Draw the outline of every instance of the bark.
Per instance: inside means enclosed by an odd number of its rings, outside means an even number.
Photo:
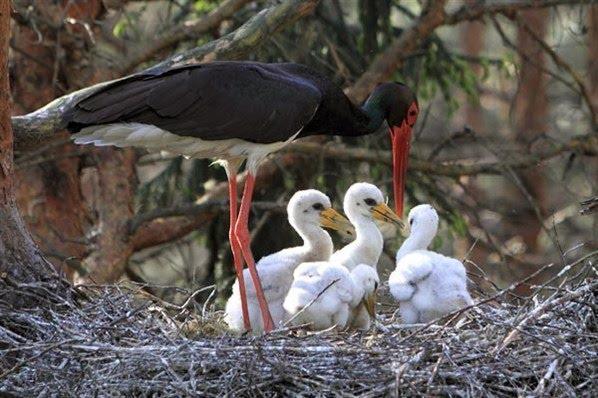
[[[390,79],[394,72],[402,66],[403,61],[417,49],[423,40],[433,33],[435,29],[444,23],[447,16],[444,9],[447,0],[435,0],[425,13],[402,33],[397,39],[390,43],[386,50],[375,57],[368,69],[351,88],[346,91],[349,96],[358,102],[363,101],[378,83]]]
[[[91,226],[91,217],[81,192],[81,159],[77,156],[68,156],[79,149],[75,144],[67,143],[57,146],[55,144],[68,138],[68,133],[62,132],[54,137],[43,152],[44,156],[61,155],[62,159],[48,162],[16,171],[16,193],[17,201],[28,227],[40,249],[50,257],[56,267],[62,266],[66,274],[71,278],[73,270],[64,259],[83,259],[89,250],[82,242],[86,232]],[[14,24],[12,32],[12,47],[18,49],[11,57],[14,107],[13,112],[19,114],[34,110],[50,101],[69,87],[69,80],[80,74],[79,66],[86,55],[79,50],[83,46],[81,42],[88,32],[80,31],[80,25],[76,25],[70,30],[61,27],[57,29],[45,24],[39,24],[34,30],[31,23]],[[37,0],[34,7],[36,13],[31,19],[57,20],[62,15],[92,24],[101,11],[101,4],[99,0],[82,3],[48,3]],[[33,159],[41,156],[41,148],[24,156]],[[43,41],[38,41],[38,34],[44,37]]]
[[[95,156],[97,167],[99,194],[96,202],[98,215],[97,234],[95,240],[95,250],[85,261],[85,267],[90,274],[83,276],[80,281],[90,280],[96,283],[115,282],[124,274],[127,262],[134,250],[129,238],[127,221],[134,215],[134,198],[137,182],[134,151],[128,150],[115,150],[111,148],[101,148],[96,150]]]
[[[517,140],[523,145],[533,141],[537,136],[545,132],[547,128],[548,106],[546,86],[547,82],[546,76],[541,70],[545,65],[545,53],[540,44],[524,29],[520,27],[518,31],[517,42],[518,50],[522,55],[519,85],[515,103],[515,121]],[[516,226],[526,245],[532,251],[536,251],[538,247],[538,237],[543,227],[537,213],[538,209],[543,214],[547,205],[545,182],[541,168],[537,168],[521,173],[521,179],[525,187],[536,203],[531,205],[522,195],[519,202],[515,204],[519,216],[514,218]],[[545,35],[548,17],[548,10],[543,9],[525,11],[521,13],[522,19],[526,21],[529,28],[537,36],[541,38]],[[528,59],[533,61],[536,65],[531,64]]]
[[[13,152],[12,150],[13,140],[10,115],[11,111],[11,104],[8,71],[8,46],[10,34],[10,14],[11,6],[9,1],[1,1],[0,6],[0,292],[7,283],[14,284],[22,282],[32,282],[44,279],[48,279],[53,275],[52,268],[42,256],[32,240],[17,209],[14,193]],[[30,299],[8,295],[1,298],[17,306],[32,304]]]
[[[378,49],[377,37],[378,31],[378,17],[376,3],[374,0],[360,0],[358,4],[359,12],[359,16],[363,31],[363,53],[368,59],[372,57],[377,53]]]
[[[474,57],[479,57],[484,46],[485,30],[485,26],[480,20],[464,22],[460,30],[461,42],[463,46],[463,51],[466,55]],[[471,249],[474,242],[470,239],[463,238],[456,241],[459,257],[469,254],[470,258],[478,264],[488,264],[488,257],[492,252],[482,245],[474,245]],[[469,101],[464,98],[462,110],[465,124],[469,126],[475,131],[481,132],[485,131],[483,119],[483,111],[480,102],[475,102]],[[476,178],[468,178],[461,180],[467,187],[471,195],[476,202],[483,203],[487,200],[484,190],[480,189]],[[482,67],[478,64],[472,64],[472,68],[477,77],[478,81],[482,76]],[[471,7],[475,7],[476,0],[467,0],[465,4]]]
[[[464,53],[470,56],[478,57],[480,54],[483,48],[485,32],[485,27],[483,23],[479,21],[472,21],[464,23],[461,29],[461,41],[463,44]],[[464,105],[465,123],[470,126],[476,131],[484,131],[482,109],[479,103],[472,103],[468,100]],[[473,64],[472,68],[478,79],[481,78],[482,69],[479,64]],[[470,0],[466,3],[469,5],[474,5],[474,0]]]
[[[598,108],[598,5],[595,4],[588,7],[588,24],[589,28],[588,37],[588,67],[591,95],[590,93],[591,100],[594,105],[594,108]]]

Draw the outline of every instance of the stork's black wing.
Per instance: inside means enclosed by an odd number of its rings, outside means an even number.
[[[64,119],[69,130],[76,132],[87,126],[114,123],[136,122],[154,125],[173,134],[196,137],[207,140],[217,140],[235,138],[257,143],[270,143],[289,139],[310,121],[319,106],[322,95],[317,86],[306,77],[295,74],[274,64],[266,64],[246,62],[217,62],[173,69],[158,75],[137,75],[115,82],[79,102],[65,114]]]

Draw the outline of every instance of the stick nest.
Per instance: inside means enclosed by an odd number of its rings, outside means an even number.
[[[202,316],[186,308],[173,308],[150,301],[130,289],[117,286],[85,288],[86,299],[63,300],[51,295],[43,284],[20,285],[0,294],[0,391],[25,396],[240,396],[270,396],[302,394],[308,396],[393,396],[397,395],[500,396],[590,396],[596,393],[598,337],[596,325],[596,271],[588,260],[574,277],[564,279],[558,288],[545,286],[532,288],[532,295],[524,300],[511,298],[514,287],[478,296],[474,307],[448,316],[440,322],[409,327],[400,324],[393,315],[393,308],[380,315],[379,325],[368,333],[331,331],[314,333],[286,329],[267,336],[235,336],[228,332],[216,312]],[[39,308],[15,310],[4,301],[6,294],[40,297]]]

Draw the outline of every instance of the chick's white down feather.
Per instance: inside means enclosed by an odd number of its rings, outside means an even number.
[[[366,264],[376,268],[379,259],[383,249],[383,237],[377,225],[374,220],[370,209],[377,204],[384,203],[384,198],[382,192],[375,186],[371,184],[362,182],[353,184],[347,191],[344,198],[343,209],[347,217],[355,228],[356,237],[355,240],[334,253],[330,258],[330,261],[344,266],[350,270],[361,264]],[[372,203],[370,199],[374,200],[373,205],[365,202]]]
[[[432,206],[426,204],[414,207],[409,214],[409,222],[411,226],[411,233],[398,251],[396,267],[389,279],[390,292],[399,303],[401,316],[404,323],[411,323],[428,322],[465,306],[474,304],[467,290],[465,269],[461,261],[430,251],[426,250],[437,232],[438,224],[438,216]]]
[[[275,325],[279,325],[287,320],[287,315],[282,305],[293,279],[293,273],[298,265],[304,262],[327,260],[332,253],[333,245],[329,234],[320,227],[320,212],[331,207],[331,202],[326,195],[316,190],[297,191],[288,203],[287,210],[289,222],[303,240],[303,246],[287,248],[262,258],[256,265],[266,299]],[[258,333],[264,331],[263,322],[257,299],[256,291],[248,270],[243,272],[246,289],[250,322],[253,332]],[[238,279],[233,286],[233,293],[227,302],[225,320],[231,329],[238,331],[244,331]]]
[[[322,330],[336,326],[340,329],[344,329],[352,324],[352,313],[359,305],[365,296],[374,292],[378,283],[378,275],[372,267],[362,264],[349,271],[344,266],[330,262],[312,262],[300,264],[295,271],[292,285],[283,304],[284,308],[290,315],[294,316],[293,325],[308,324],[312,330]],[[369,329],[369,318],[366,325],[358,325]]]

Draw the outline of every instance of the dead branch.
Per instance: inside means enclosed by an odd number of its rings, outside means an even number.
[[[226,0],[215,9],[206,15],[199,19],[194,21],[189,21],[181,25],[175,26],[167,32],[162,33],[146,47],[141,49],[126,60],[120,67],[120,74],[128,74],[141,64],[150,60],[161,51],[176,45],[181,41],[194,39],[216,27],[224,20],[231,17],[237,11],[250,1],[248,0]]]
[[[185,216],[191,216],[207,212],[223,211],[228,209],[228,200],[216,201],[203,201],[200,203],[189,203],[166,208],[161,208],[141,214],[139,214],[129,221],[129,230],[132,235],[139,226],[150,221],[162,218]],[[283,204],[272,202],[253,201],[252,204],[252,209],[281,212],[284,213],[286,208]]]
[[[597,211],[598,209],[598,196],[597,196],[585,200],[580,203],[582,207],[580,211],[581,215],[588,215],[593,213]]]
[[[484,2],[476,2],[475,6],[466,5],[451,14],[447,14],[444,9],[446,2],[445,0],[430,1],[430,5],[419,18],[413,22],[411,26],[405,29],[402,34],[389,45],[384,52],[378,54],[367,70],[350,89],[346,90],[347,94],[356,101],[362,102],[378,83],[390,79],[397,69],[401,67],[404,61],[418,49],[421,42],[427,38],[439,27],[443,25],[452,25],[481,18],[485,15],[493,15],[501,13],[509,14],[521,9],[553,7],[561,5],[586,4],[591,0],[549,0],[541,2],[534,0],[503,2],[488,4]]]
[[[78,289],[90,295],[75,308],[44,303],[44,311],[21,311],[10,306],[0,296],[0,338],[3,344],[0,358],[3,392],[20,396],[38,396],[50,391],[75,391],[81,396],[112,395],[148,395],[175,396],[304,395],[311,390],[325,396],[386,396],[398,393],[403,396],[427,395],[442,396],[465,395],[511,397],[524,394],[558,396],[592,396],[598,372],[596,365],[595,300],[596,280],[589,276],[579,283],[568,283],[551,298],[527,299],[516,305],[501,297],[493,299],[491,305],[483,292],[475,309],[469,311],[458,324],[433,325],[414,333],[391,317],[395,306],[380,314],[380,322],[393,333],[352,332],[333,331],[303,334],[298,338],[295,330],[284,329],[265,336],[236,336],[227,331],[217,313],[195,314],[188,308],[165,304],[156,298],[148,297],[155,304],[147,306],[148,294],[138,292],[140,286],[83,286]],[[518,337],[509,344],[508,354],[496,355],[491,351],[519,321],[538,309],[543,308],[542,315],[531,317]],[[36,295],[47,289],[43,284],[7,286],[6,293],[12,295]],[[593,266],[588,260],[581,271],[591,272]],[[189,301],[198,290],[188,290]],[[178,320],[184,310],[185,321]]]
[[[446,14],[444,8],[447,0],[438,0],[432,2],[426,13],[404,30],[402,34],[390,44],[388,46],[385,51],[377,55],[370,65],[368,69],[357,81],[352,87],[346,90],[347,95],[357,102],[362,102],[378,83],[389,79],[402,64],[405,58],[418,49],[421,42],[434,32],[436,28],[443,24],[446,19]]]
[[[521,10],[554,7],[564,5],[573,5],[590,4],[593,0],[545,0],[541,1],[533,0],[515,0],[517,1],[499,2],[475,2],[475,4],[466,4],[452,14],[446,17],[445,25],[454,25],[466,21],[470,21],[478,19],[488,15],[505,14],[512,14],[517,11]]]
[[[217,206],[207,206],[206,203],[227,203],[228,193],[228,185],[225,181],[217,185],[198,200],[195,204],[204,210],[192,215],[179,216],[152,219],[141,223],[133,221],[136,227],[135,232],[130,238],[135,251],[165,243],[175,240],[184,236],[203,225],[207,225],[220,211]],[[270,158],[263,163],[256,181],[256,191],[270,184],[273,179],[281,173],[281,168],[302,167],[309,163],[309,159],[302,156],[286,154],[281,156]],[[247,173],[241,173],[237,179],[240,190],[244,183]]]
[[[598,156],[598,137],[591,135],[584,135],[570,140],[545,151],[531,154],[526,154],[519,159],[482,163],[475,160],[468,162],[433,162],[411,157],[409,165],[409,169],[423,173],[452,177],[482,174],[500,174],[504,172],[506,167],[514,169],[522,169],[536,166],[541,163],[569,151],[580,152],[590,156]],[[386,151],[381,151],[359,148],[345,147],[338,144],[330,145],[315,144],[309,142],[297,141],[282,149],[284,151],[329,157],[343,161],[361,161],[373,163],[392,164],[391,154]]]
[[[567,73],[574,81],[583,99],[587,106],[590,113],[592,128],[597,129],[596,111],[592,99],[586,86],[577,72],[560,56],[535,32],[529,26],[519,15],[515,18],[517,22],[533,40],[537,42],[551,58],[557,67],[558,67]]]

